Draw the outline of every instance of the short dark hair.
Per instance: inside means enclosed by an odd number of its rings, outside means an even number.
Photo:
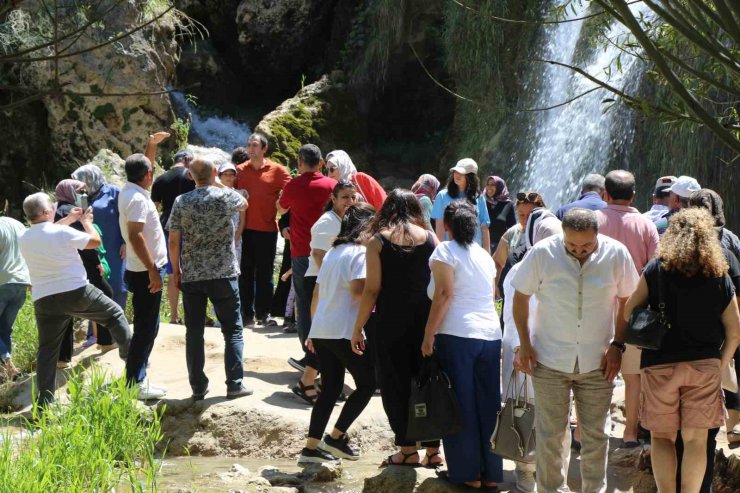
[[[562,222],[562,228],[571,230],[576,232],[593,231],[598,233],[599,224],[597,216],[595,212],[591,210],[580,208],[572,208],[565,213]]]
[[[142,181],[148,172],[152,171],[152,166],[148,158],[143,153],[135,153],[126,158],[124,167],[127,181],[134,183],[138,183]]]
[[[369,226],[377,210],[371,205],[365,202],[361,202],[353,205],[348,208],[343,217],[340,231],[333,244],[334,247],[348,243],[361,244],[370,236],[369,231]]]
[[[338,197],[340,192],[346,189],[351,189],[356,190],[356,186],[351,181],[347,180],[339,180],[332,190],[332,197]],[[327,202],[325,208],[325,212],[332,210],[333,204],[331,200]]]
[[[444,211],[444,224],[451,230],[452,236],[454,241],[467,248],[474,241],[478,227],[478,218],[476,209],[468,201],[458,200],[447,205]]]
[[[190,151],[186,149],[182,149],[177,152],[174,157],[174,164],[182,163],[187,167],[194,158],[194,154]]]
[[[610,197],[615,200],[629,200],[633,198],[635,191],[635,179],[631,172],[623,170],[613,170],[608,173],[605,178],[605,188]]]
[[[249,136],[248,141],[254,139],[258,140],[260,142],[261,146],[264,150],[268,145],[268,139],[266,135],[261,132],[254,132]]]
[[[304,162],[308,166],[312,168],[318,166],[322,159],[322,155],[320,149],[316,145],[312,144],[305,144],[299,149],[298,154],[298,158]]]
[[[231,162],[236,165],[243,163],[249,159],[246,148],[244,147],[237,147],[232,151],[231,158]]]

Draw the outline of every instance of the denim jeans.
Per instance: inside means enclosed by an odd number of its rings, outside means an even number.
[[[318,370],[319,368],[319,361],[315,354],[307,350],[305,343],[311,328],[311,316],[310,312],[313,290],[315,283],[316,277],[306,277],[305,274],[308,268],[308,257],[292,257],[292,268],[293,272],[292,276],[297,308],[297,326],[300,343],[305,354],[305,365]]]
[[[0,360],[5,360],[11,356],[11,338],[13,326],[18,313],[22,307],[25,301],[27,286],[24,284],[15,284],[11,283],[0,286]]]
[[[203,393],[208,387],[208,379],[204,371],[205,359],[204,334],[207,302],[210,298],[220,325],[225,344],[224,355],[224,365],[227,390],[238,390],[241,386],[243,375],[243,332],[238,284],[236,277],[234,278],[187,282],[181,283],[186,331],[186,358],[190,384],[193,393]]]
[[[87,319],[108,327],[115,341],[119,346],[119,356],[123,359],[130,358],[130,350],[133,350],[131,330],[122,309],[97,288],[89,284],[74,290],[43,297],[35,301],[34,305],[39,337],[39,348],[37,356],[37,374],[39,397],[39,403],[43,405],[52,401],[55,386],[56,366],[59,356],[60,348],[70,320],[74,317]]]
[[[503,482],[503,459],[490,451],[490,438],[495,428],[497,413],[500,409],[500,378],[501,340],[490,341],[443,334],[438,334],[435,339],[435,351],[438,356],[441,367],[448,374],[459,403],[465,427],[460,432],[443,437],[443,442],[450,481],[457,484],[472,481]]]
[[[240,294],[244,319],[247,321],[255,317],[259,320],[269,315],[271,307],[274,287],[273,277],[274,273],[274,263],[276,254],[277,232],[267,232],[246,229],[243,233],[242,238],[241,275],[239,280]]]
[[[149,281],[148,271],[138,272],[125,270],[124,279],[128,289],[132,296],[133,320],[134,327],[132,340],[126,367],[126,376],[128,381],[132,383],[142,382],[146,377],[146,367],[158,332],[160,321],[160,309],[162,294],[162,290],[151,294],[148,287]],[[159,275],[163,279],[165,270],[163,266],[159,271]]]
[[[535,418],[536,434],[536,454],[537,460],[536,471],[537,485],[539,493],[556,493],[568,491],[566,484],[570,439],[568,416],[570,408],[570,394],[572,389],[580,429],[582,446],[580,460],[580,467],[583,493],[604,493],[606,489],[606,471],[609,435],[606,430],[613,389],[613,383],[607,381],[600,369],[584,373],[566,373],[546,367],[538,363],[532,371],[532,375],[536,406]]]

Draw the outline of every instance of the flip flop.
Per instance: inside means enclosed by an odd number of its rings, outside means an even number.
[[[299,379],[298,385],[292,388],[292,392],[305,401],[313,406],[318,398],[318,392],[312,395],[308,395],[305,391],[312,390],[316,390],[314,385],[305,386]]]
[[[394,454],[390,455],[385,459],[384,459],[379,468],[384,468],[392,465],[395,466],[399,466],[417,468],[423,465],[419,462],[407,462],[409,458],[414,455],[418,455],[418,451],[411,452],[413,453],[408,453],[400,452],[404,459],[400,462],[394,462],[393,459]]]
[[[730,436],[740,438],[740,432],[732,431],[728,432],[727,433],[728,440],[729,446],[728,444],[729,449],[731,449],[740,448],[740,439],[732,441],[729,440]]]

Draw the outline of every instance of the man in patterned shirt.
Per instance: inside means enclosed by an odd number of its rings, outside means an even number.
[[[173,280],[178,283],[183,294],[186,331],[186,358],[193,401],[202,400],[208,391],[208,379],[204,371],[205,358],[204,335],[207,301],[211,300],[220,324],[225,343],[224,356],[228,399],[251,395],[253,391],[243,385],[243,333],[238,283],[238,273],[235,246],[235,228],[232,218],[234,214],[247,208],[246,200],[239,194],[228,188],[216,185],[215,179],[217,168],[213,163],[204,159],[195,159],[190,166],[190,173],[196,184],[196,189],[176,198],[169,220],[169,250],[173,268]]]

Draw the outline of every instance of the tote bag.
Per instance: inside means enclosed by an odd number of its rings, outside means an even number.
[[[407,435],[408,441],[428,441],[440,439],[445,436],[459,432],[463,429],[463,424],[459,404],[449,378],[445,372],[441,369],[437,358],[434,354],[423,359],[419,374],[413,381],[409,401]]]
[[[523,462],[533,462],[536,442],[535,431],[535,409],[534,404],[528,402],[527,377],[526,373],[523,384],[517,388],[517,372],[514,370],[506,392],[506,400],[503,408],[499,411],[496,425],[491,440],[491,451],[497,455],[507,459]]]

